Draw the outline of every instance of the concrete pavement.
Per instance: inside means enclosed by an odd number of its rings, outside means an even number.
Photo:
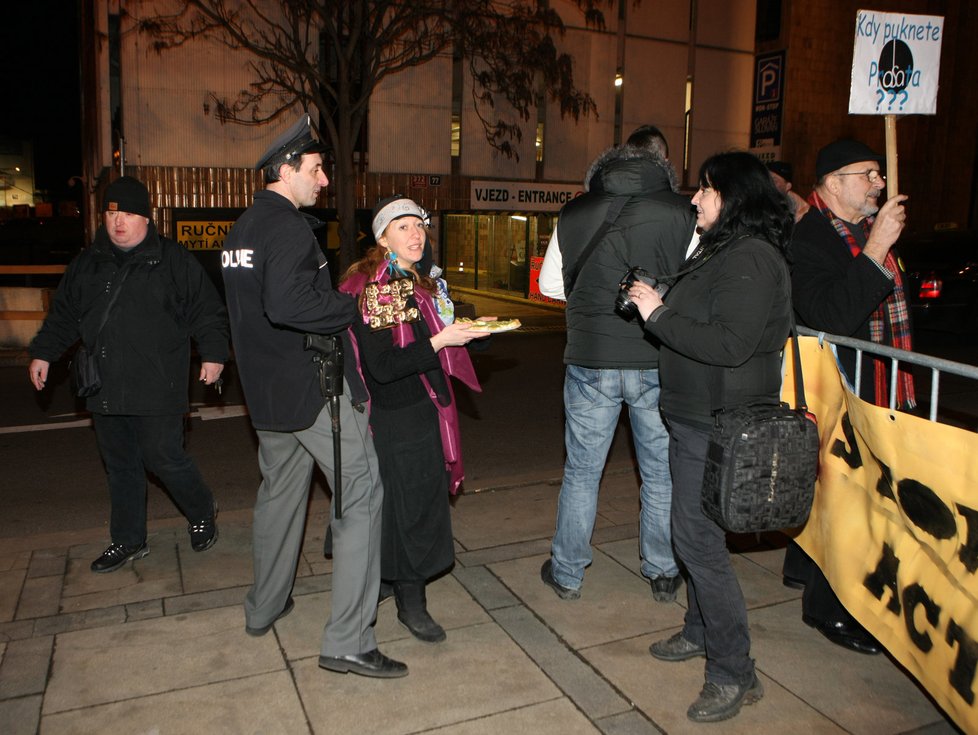
[[[458,561],[452,572],[429,587],[431,613],[449,631],[446,643],[421,644],[397,623],[393,604],[381,605],[376,628],[382,651],[410,665],[407,679],[375,680],[323,671],[316,666],[320,637],[330,600],[331,563],[320,554],[328,506],[322,496],[312,501],[292,613],[262,639],[246,636],[241,602],[251,579],[249,511],[221,514],[219,543],[205,554],[191,552],[184,522],[163,521],[150,525],[150,555],[112,574],[92,575],[87,566],[108,542],[102,529],[0,540],[0,732],[10,735],[25,733],[466,733],[681,733],[705,731],[729,733],[953,733],[955,729],[893,660],[850,653],[831,644],[801,623],[799,593],[781,586],[782,537],[736,537],[734,562],[749,606],[754,656],[766,691],[763,699],[726,723],[703,726],[688,722],[684,712],[702,686],[703,659],[671,664],[652,659],[648,644],[678,630],[684,614],[684,587],[675,603],[655,603],[639,570],[637,529],[638,481],[630,468],[610,470],[602,485],[594,557],[579,601],[561,601],[538,579],[554,524],[559,478],[528,477],[528,484],[461,495],[452,509]]]
[[[731,537],[735,566],[748,603],[754,654],[766,696],[729,722],[695,726],[684,715],[702,685],[703,659],[670,664],[651,658],[648,645],[679,630],[685,610],[685,588],[675,603],[655,603],[638,567],[638,480],[631,466],[614,466],[605,473],[594,540],[594,563],[587,572],[581,600],[561,601],[539,580],[539,567],[549,554],[560,472],[501,467],[499,476],[469,485],[452,507],[458,561],[451,573],[429,586],[431,614],[449,631],[446,643],[422,644],[397,623],[393,604],[380,606],[376,628],[382,651],[410,665],[406,679],[376,680],[327,672],[317,667],[320,638],[330,602],[331,563],[320,554],[329,505],[321,494],[311,501],[304,549],[294,593],[296,609],[262,639],[246,636],[241,603],[251,581],[250,510],[221,513],[219,542],[204,554],[193,554],[182,519],[150,523],[150,555],[111,574],[93,575],[88,566],[109,542],[104,528],[0,539],[0,731],[3,735],[81,733],[260,733],[481,735],[499,733],[546,735],[670,733],[840,733],[940,735],[957,731],[899,666],[885,656],[865,657],[834,646],[800,622],[800,593],[780,585],[784,539],[779,535]],[[559,310],[465,293],[478,313],[520,317],[529,329],[558,329],[564,320]]]

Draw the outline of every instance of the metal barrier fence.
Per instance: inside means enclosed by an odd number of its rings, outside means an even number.
[[[896,410],[896,376],[901,362],[929,369],[931,373],[929,420],[937,422],[937,415],[941,372],[947,373],[978,381],[978,367],[918,353],[894,348],[874,343],[812,330],[804,327],[798,327],[798,334],[817,337],[820,343],[824,342],[854,349],[856,354],[854,390],[856,395],[860,395],[861,370],[863,354],[867,353],[891,359],[889,384],[890,388],[889,401],[889,410]]]

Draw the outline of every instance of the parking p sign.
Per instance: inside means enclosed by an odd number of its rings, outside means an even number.
[[[935,114],[944,18],[940,16],[927,16],[857,10],[849,109],[850,114],[896,115],[911,114]]]

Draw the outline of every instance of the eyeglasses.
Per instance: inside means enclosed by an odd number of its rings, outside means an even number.
[[[863,176],[871,184],[880,183],[885,182],[886,178],[882,172],[876,169],[870,169],[864,171],[840,173],[834,173],[835,176]]]

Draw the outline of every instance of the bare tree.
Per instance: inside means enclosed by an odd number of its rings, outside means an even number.
[[[441,54],[459,53],[473,79],[473,102],[491,145],[511,157],[534,108],[543,96],[558,104],[562,115],[576,119],[597,112],[593,98],[575,85],[572,58],[558,50],[554,39],[564,34],[564,24],[547,0],[221,0],[179,0],[179,10],[166,16],[155,11],[157,0],[143,0],[150,15],[136,18],[138,28],[151,36],[158,51],[174,48],[200,37],[249,53],[256,80],[236,100],[216,99],[220,119],[240,124],[264,124],[299,106],[320,111],[321,135],[332,147],[335,158],[334,186],[339,223],[341,269],[356,258],[354,147],[363,127],[371,94],[381,80],[410,67],[425,64]],[[589,27],[604,27],[603,7],[613,5],[614,0],[573,0]],[[514,115],[507,117],[499,113],[499,100],[507,102]]]

